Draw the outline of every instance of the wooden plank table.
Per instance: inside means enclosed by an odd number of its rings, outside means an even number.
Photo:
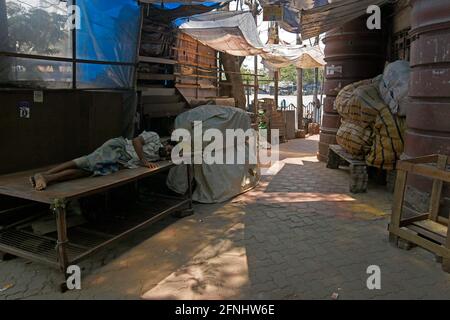
[[[48,253],[44,255],[27,247],[19,245],[17,240],[27,236],[29,241],[50,241],[47,237],[31,234],[27,234],[16,228],[18,223],[3,227],[0,231],[0,251],[32,260],[59,267],[65,275],[68,266],[79,261],[103,247],[117,240],[174,212],[187,208],[188,212],[192,214],[192,190],[190,166],[187,166],[188,186],[188,192],[187,197],[178,198],[176,203],[121,233],[112,235],[106,235],[103,240],[92,247],[85,247],[70,242],[67,235],[66,204],[69,201],[104,192],[117,187],[145,178],[172,168],[174,164],[169,161],[157,162],[160,167],[152,169],[141,167],[134,169],[124,169],[109,175],[103,176],[82,178],[50,185],[44,191],[36,191],[30,184],[28,179],[33,173],[45,171],[48,167],[31,170],[0,176],[0,195],[10,196],[50,205],[50,209],[55,215],[57,230],[56,253]],[[48,243],[49,248],[52,243]]]

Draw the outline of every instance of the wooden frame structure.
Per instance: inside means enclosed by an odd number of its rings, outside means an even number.
[[[450,183],[450,171],[447,170],[448,156],[440,155],[432,155],[397,162],[397,174],[392,211],[391,221],[388,228],[390,242],[398,246],[400,240],[404,240],[409,244],[417,245],[434,253],[442,262],[442,266],[443,270],[450,273],[450,228],[448,228],[448,219],[443,217],[439,216],[439,207],[442,190],[444,182]],[[403,205],[405,194],[408,174],[413,174],[433,179],[433,185],[431,193],[429,212],[425,213],[419,213],[411,217],[406,218],[402,218]]]
[[[49,215],[48,210],[35,214],[9,224],[0,226],[0,253],[6,253],[59,268],[66,275],[67,266],[77,263],[101,249],[171,214],[186,210],[179,217],[187,216],[193,213],[192,202],[192,170],[191,165],[187,165],[188,192],[186,196],[177,197],[162,195],[156,195],[158,200],[165,201],[157,208],[148,208],[153,210],[144,214],[139,220],[125,226],[120,222],[121,226],[113,232],[106,232],[97,230],[88,226],[74,227],[70,229],[66,218],[66,210],[68,202],[97,194],[104,194],[110,190],[126,184],[135,183],[139,180],[170,169],[175,166],[171,161],[160,161],[158,168],[152,169],[141,167],[134,169],[125,169],[106,176],[84,178],[63,182],[49,186],[45,191],[34,191],[28,181],[28,177],[37,171],[33,170],[0,176],[0,194],[6,196],[28,200],[50,206],[50,212],[54,214],[56,225],[56,233],[51,235],[39,235],[26,230],[23,226],[42,216]],[[63,282],[62,291],[66,290]]]

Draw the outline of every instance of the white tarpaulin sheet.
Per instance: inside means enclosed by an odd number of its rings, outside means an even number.
[[[213,203],[226,201],[237,195],[246,191],[258,184],[260,174],[258,166],[249,162],[249,152],[248,145],[245,143],[245,164],[193,164],[194,172],[193,177],[195,181],[195,188],[193,194],[193,200],[203,203]],[[189,131],[192,138],[196,132],[203,137],[206,130],[211,129],[219,130],[225,138],[227,129],[241,129],[244,131],[251,129],[251,120],[247,113],[241,109],[233,107],[212,105],[205,105],[193,109],[177,116],[175,120],[175,129],[185,129]],[[170,170],[167,179],[167,186],[172,190],[183,195],[187,190],[188,186],[186,174],[186,165],[178,165]],[[234,143],[234,139],[230,144],[228,140],[224,144],[223,155],[226,155],[227,150],[232,149],[235,155],[240,151],[238,143]],[[193,128],[194,121],[201,121],[201,129],[197,128]],[[211,142],[203,142],[202,152]]]
[[[202,43],[218,51],[224,52],[236,56],[245,56],[260,55],[264,60],[264,64],[271,69],[276,69],[290,65],[294,65],[300,68],[312,68],[325,65],[323,58],[323,54],[319,47],[286,46],[280,45],[265,45],[261,42],[253,16],[250,12],[211,12],[190,17],[188,21],[180,25],[181,30]]]
[[[265,46],[265,53],[262,54],[263,59],[263,64],[270,69],[277,69],[289,66],[290,65],[294,65],[298,68],[313,68],[325,65],[324,56],[319,46],[307,47],[279,45],[273,44]]]
[[[189,18],[187,22],[183,23],[179,28],[184,32],[208,46],[218,51],[225,52],[237,56],[242,56],[257,55],[263,53],[263,44],[260,40],[254,19],[250,12],[244,12],[212,12],[193,16]]]

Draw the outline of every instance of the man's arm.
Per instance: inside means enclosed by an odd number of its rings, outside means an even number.
[[[158,166],[157,164],[153,163],[150,162],[145,159],[145,157],[143,149],[143,145],[145,145],[145,141],[144,140],[140,135],[132,140],[132,142],[134,149],[142,164],[147,167],[152,169],[153,168],[157,168]]]

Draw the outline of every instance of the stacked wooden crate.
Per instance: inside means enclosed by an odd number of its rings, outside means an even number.
[[[175,88],[175,77],[174,72],[177,61],[172,58],[172,47],[176,40],[175,38],[176,32],[169,24],[156,22],[150,17],[144,17],[142,23],[138,70],[137,71],[137,85],[139,96],[139,112],[141,115],[141,125],[143,129],[149,129],[157,131],[161,134],[167,134],[173,118],[184,111],[187,105],[183,98]]]
[[[178,90],[189,103],[192,100],[213,98],[218,96],[218,79],[219,73],[217,52],[213,49],[202,44],[188,35],[181,32],[179,32],[176,39],[176,43],[173,48],[174,52],[174,58],[177,63],[175,70],[175,86]]]
[[[275,103],[275,99],[266,98],[258,100],[259,109],[264,109],[267,119],[269,119],[269,130],[279,129],[279,142],[283,142],[287,140],[286,133],[286,125],[285,116],[283,112],[278,110]]]

